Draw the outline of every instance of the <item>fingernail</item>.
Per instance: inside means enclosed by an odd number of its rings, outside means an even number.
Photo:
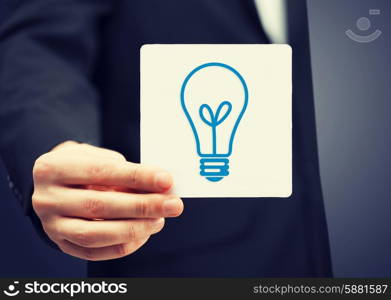
[[[172,179],[169,173],[165,172],[160,172],[155,175],[155,184],[160,188],[165,190],[170,188],[172,184]]]
[[[182,208],[182,201],[178,199],[169,199],[171,200],[166,200],[163,205],[163,211],[164,215],[169,216],[175,216],[179,214],[181,212]]]

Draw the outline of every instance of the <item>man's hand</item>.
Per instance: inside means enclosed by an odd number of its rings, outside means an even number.
[[[159,232],[164,227],[164,217],[172,217],[179,216],[183,210],[183,203],[180,198],[167,193],[173,184],[171,176],[166,172],[159,169],[129,162],[119,153],[114,151],[69,141],[62,144],[37,159],[33,168],[34,188],[32,199],[33,208],[39,217],[47,234],[60,248],[64,252],[83,259],[92,260],[104,260],[122,257],[134,252],[144,244],[152,234]]]

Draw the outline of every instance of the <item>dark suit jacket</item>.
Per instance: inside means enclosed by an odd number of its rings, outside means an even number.
[[[45,236],[38,219],[31,207],[32,178],[31,171],[35,159],[63,140],[76,140],[103,146],[122,152],[130,161],[139,162],[139,47],[146,43],[269,43],[257,17],[254,3],[250,0],[112,0],[20,0],[20,5],[0,32],[0,149],[14,187],[14,192],[42,237],[55,247]],[[163,231],[152,237],[144,247],[130,256],[116,260],[88,263],[89,275],[98,276],[331,276],[328,239],[319,177],[307,27],[304,0],[289,1],[291,42],[294,58],[293,143],[293,195],[288,199],[271,198],[251,199],[185,199],[185,212],[181,217],[168,220]]]

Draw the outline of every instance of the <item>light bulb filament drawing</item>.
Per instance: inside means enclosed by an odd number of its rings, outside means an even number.
[[[200,116],[203,122],[209,126],[211,127],[212,131],[213,154],[217,154],[216,139],[216,127],[222,123],[228,116],[230,113],[232,109],[232,105],[229,101],[225,101],[221,103],[217,109],[216,114],[214,114],[211,108],[208,104],[203,104],[201,105],[199,110]],[[221,110],[225,107],[227,107],[227,110],[225,111],[223,116],[221,118],[220,116]],[[207,111],[209,116],[209,120],[205,116],[205,111]]]
[[[190,124],[195,139],[197,152],[200,158],[200,175],[212,182],[217,182],[229,175],[229,158],[232,153],[233,147],[233,143],[238,126],[246,110],[248,103],[248,90],[246,82],[240,73],[232,67],[226,64],[215,62],[200,65],[189,73],[186,77],[182,85],[180,95],[182,108]],[[212,107],[216,108],[214,111]]]

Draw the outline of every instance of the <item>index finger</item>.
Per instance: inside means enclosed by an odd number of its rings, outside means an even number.
[[[173,179],[169,173],[159,168],[139,164],[126,161],[97,158],[86,156],[78,156],[67,159],[65,163],[56,163],[52,176],[54,180],[67,184],[91,184],[102,185],[121,186],[147,192],[161,192],[169,190],[173,183]]]

